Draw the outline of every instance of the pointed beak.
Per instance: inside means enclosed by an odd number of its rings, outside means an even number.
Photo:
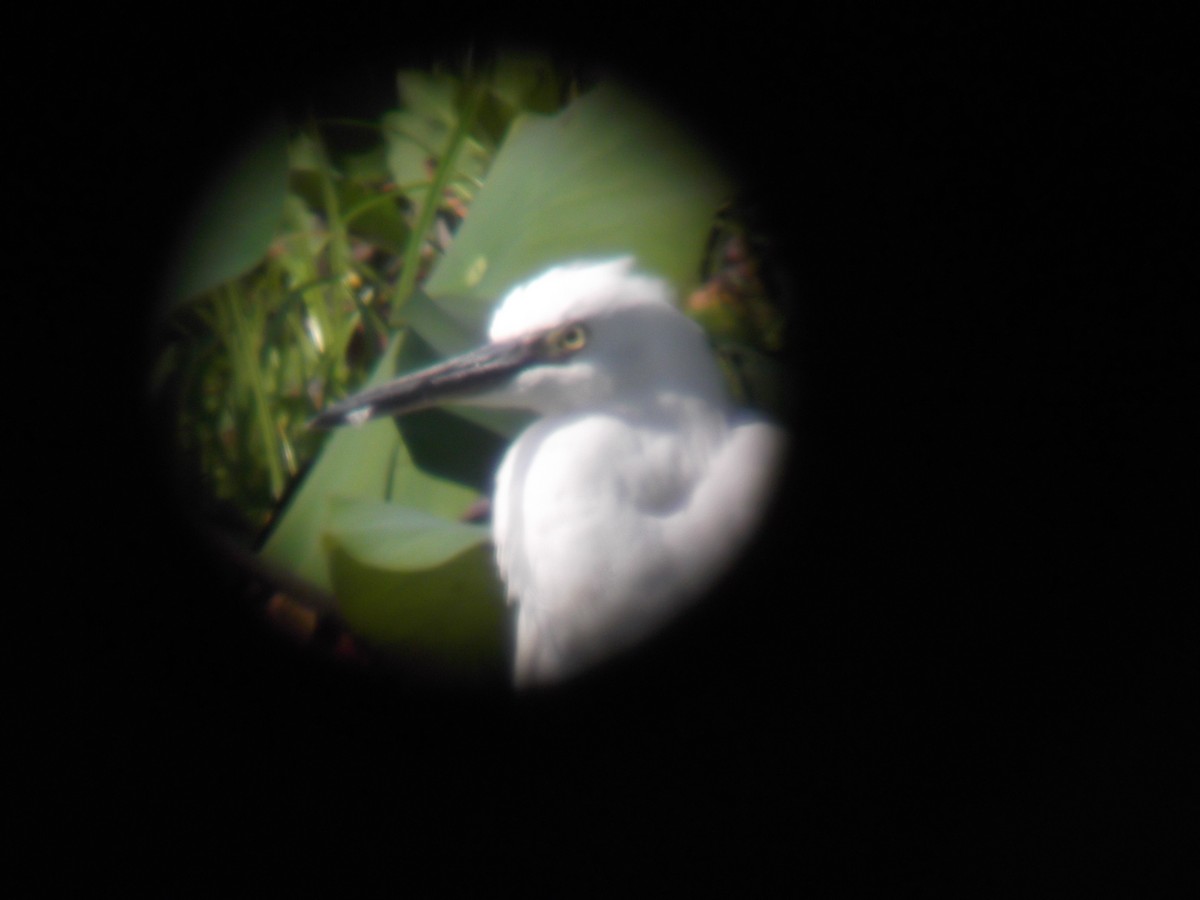
[[[528,365],[540,359],[539,342],[535,339],[522,338],[508,341],[491,343],[423,370],[400,377],[377,387],[365,390],[325,409],[309,422],[309,427],[325,429],[344,424],[359,424],[383,416],[395,416],[441,404],[448,401],[466,399],[485,394],[506,382]]]

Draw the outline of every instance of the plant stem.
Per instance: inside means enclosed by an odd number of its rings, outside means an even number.
[[[419,270],[421,247],[434,219],[443,193],[456,166],[458,157],[465,144],[485,93],[483,86],[475,86],[470,90],[464,109],[459,117],[446,150],[436,170],[428,191],[422,201],[414,228],[405,250],[402,272],[396,291],[395,310],[401,310],[413,294]]]
[[[272,497],[280,497],[285,485],[285,479],[279,458],[278,444],[257,351],[256,329],[246,320],[239,290],[233,284],[222,291],[228,305],[236,350],[230,357],[240,370],[242,383],[249,387],[254,416],[269,474]]]

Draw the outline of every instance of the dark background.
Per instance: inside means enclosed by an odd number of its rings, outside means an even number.
[[[1176,22],[1104,11],[1081,23],[995,10],[943,15],[777,14],[730,6],[713,13],[560,9],[563,22],[527,33],[488,17],[411,29],[372,12],[344,29],[313,22],[137,22],[146,39],[73,43],[61,99],[35,105],[35,145],[65,150],[47,177],[27,179],[24,200],[67,184],[78,217],[64,240],[62,216],[38,230],[54,264],[38,266],[43,295],[62,302],[38,314],[41,327],[128,361],[128,372],[73,368],[72,470],[89,486],[40,540],[55,563],[46,604],[65,616],[69,639],[36,654],[31,710],[12,714],[50,772],[37,807],[53,840],[102,849],[104,863],[189,881],[252,862],[270,877],[381,869],[400,891],[431,875],[439,893],[481,878],[502,888],[564,893],[723,878],[831,893],[872,882],[894,893],[953,885],[966,895],[1094,876],[1136,884],[1165,870],[1135,841],[1192,804],[1183,740],[1193,732],[1195,660],[1181,624],[1195,593],[1194,522],[1181,450],[1196,365],[1183,340],[1194,327],[1194,237],[1180,223],[1195,207],[1194,159],[1182,145],[1185,83]],[[796,455],[763,544],[709,602],[641,656],[584,684],[536,698],[444,691],[316,659],[264,631],[238,580],[211,562],[165,499],[141,406],[144,324],[170,235],[161,226],[184,214],[210,167],[271,108],[366,114],[393,101],[393,71],[461,48],[522,34],[562,56],[604,60],[669,98],[740,170],[774,238],[774,261],[794,290],[789,343],[798,398]],[[115,321],[80,321],[67,300],[82,292],[87,317],[104,307]]]

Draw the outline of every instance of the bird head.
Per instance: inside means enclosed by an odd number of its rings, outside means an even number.
[[[599,262],[577,262],[558,266],[513,289],[499,305],[491,321],[488,343],[478,349],[356,395],[323,411],[312,423],[318,427],[365,421],[383,415],[395,415],[445,402],[527,410],[544,416],[607,407],[649,412],[673,398],[691,398],[716,405],[725,402],[720,373],[702,330],[674,306],[672,289],[666,281],[636,272],[632,256]]]

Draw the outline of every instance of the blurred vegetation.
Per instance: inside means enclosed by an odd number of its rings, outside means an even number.
[[[537,60],[510,60],[488,73],[403,72],[397,77],[401,109],[385,114],[379,122],[309,122],[290,134],[283,123],[273,122],[228,164],[228,172],[214,181],[205,207],[185,232],[170,281],[152,390],[178,412],[176,432],[184,467],[202,480],[197,493],[232,505],[256,533],[268,524],[289,486],[320,448],[325,435],[305,429],[304,423],[332,397],[342,396],[363,382],[387,346],[389,322],[452,239],[510,122],[520,112],[560,109],[573,88],[567,78]],[[377,135],[370,151],[338,152],[337,135],[363,128]]]
[[[367,635],[385,643],[450,643],[478,655],[479,635],[498,633],[501,602],[480,584],[494,579],[485,553],[486,527],[465,522],[484,494],[491,460],[516,425],[511,417],[434,411],[328,435],[304,427],[317,410],[361,387],[479,341],[491,306],[513,284],[562,259],[634,252],[643,266],[674,281],[688,310],[714,334],[737,391],[747,402],[768,403],[769,359],[782,346],[782,317],[759,277],[755,235],[728,203],[734,187],[638,99],[609,85],[590,85],[540,59],[514,57],[466,70],[398,73],[398,107],[374,122],[310,121],[297,128],[271,122],[228,165],[183,235],[168,287],[151,390],[171,413],[182,466],[203,506],[224,508],[243,523],[248,544],[268,535],[262,557],[339,598],[338,612]],[[460,609],[423,639],[417,623],[440,620],[429,598],[465,592],[485,595],[473,611]],[[407,592],[411,601],[390,611],[386,597]]]

